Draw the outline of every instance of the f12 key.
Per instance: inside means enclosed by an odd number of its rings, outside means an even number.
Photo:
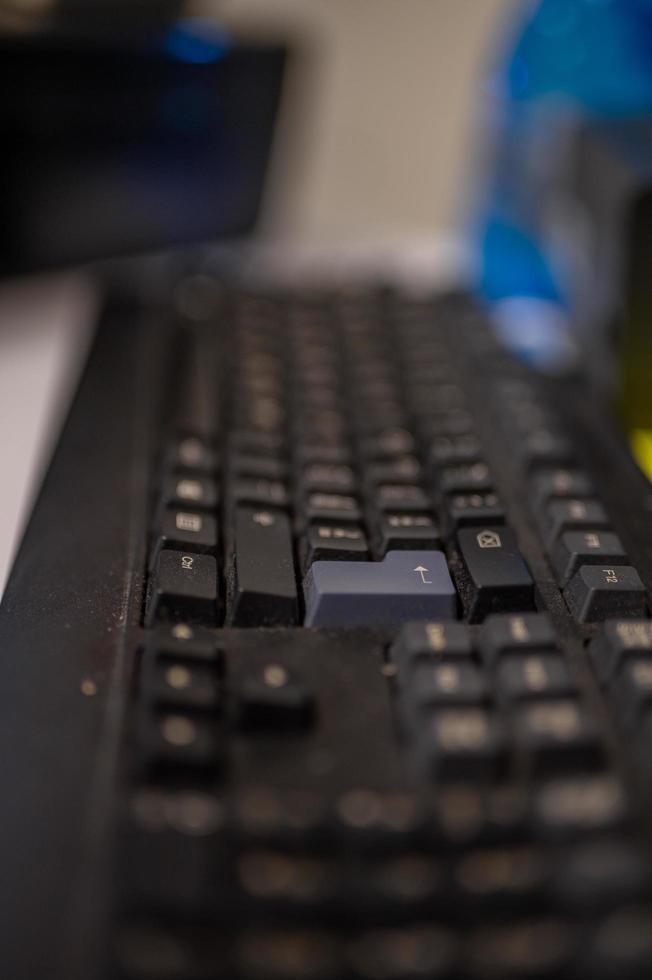
[[[610,567],[602,567],[598,565],[586,565],[581,567],[571,580],[563,594],[569,608],[575,619],[582,623],[601,622],[608,619],[631,618],[637,619],[647,617],[648,610],[646,589],[635,568],[625,565],[614,565]]]

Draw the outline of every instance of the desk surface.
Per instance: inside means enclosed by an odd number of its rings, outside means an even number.
[[[0,288],[0,457],[3,475],[0,486],[0,596],[3,590],[12,560],[75,388],[90,342],[98,298],[91,279],[81,275],[66,274],[3,284]]]

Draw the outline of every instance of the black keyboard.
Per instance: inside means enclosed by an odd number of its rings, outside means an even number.
[[[9,900],[6,976],[132,980],[646,980],[652,975],[652,664],[650,487],[630,457],[600,395],[578,375],[546,379],[509,355],[495,340],[481,312],[462,294],[415,300],[391,288],[297,291],[227,287],[192,278],[176,288],[178,309],[115,299],[108,305],[87,371],[17,561],[0,617],[5,679],[0,724],[10,750],[0,769],[5,787],[3,865]]]

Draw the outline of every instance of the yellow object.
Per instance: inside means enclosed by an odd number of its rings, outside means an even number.
[[[637,463],[648,478],[652,481],[652,429],[635,428],[631,430],[629,438],[632,452]]]

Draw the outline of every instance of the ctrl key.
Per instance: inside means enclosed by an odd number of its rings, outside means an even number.
[[[183,621],[213,626],[216,622],[218,597],[216,560],[211,556],[191,554],[165,548],[160,553],[149,582],[146,609],[146,624],[151,625],[157,620]]]

